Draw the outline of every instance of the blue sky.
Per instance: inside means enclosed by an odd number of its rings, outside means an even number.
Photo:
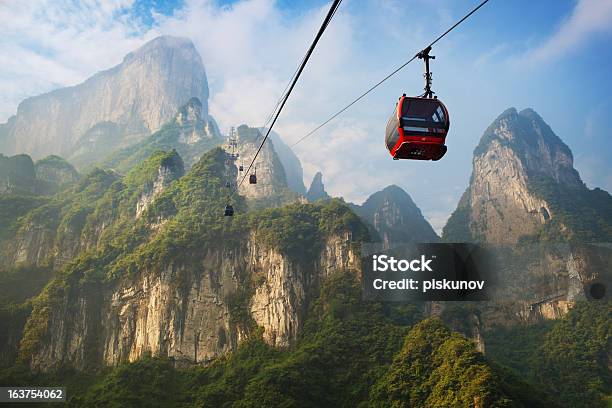
[[[422,86],[422,65],[414,62],[341,117],[295,148],[304,165],[306,185],[316,171],[321,170],[330,193],[359,203],[371,193],[393,183],[407,190],[436,229],[440,229],[467,185],[471,171],[472,152],[484,130],[506,107],[534,108],[574,152],[575,165],[588,185],[612,190],[612,166],[606,158],[612,143],[609,115],[612,86],[611,72],[612,0],[493,0],[435,47],[434,90],[448,106],[452,120],[447,156],[439,163],[391,162],[382,142],[385,123],[400,93],[420,94]],[[223,130],[238,123],[261,126],[302,56],[330,3],[323,1],[256,0],[228,1],[187,0],[174,2],[130,0],[67,2],[36,0],[35,5],[4,1],[0,6],[0,56],[0,122],[12,115],[21,99],[63,86],[76,84],[96,72],[119,63],[125,54],[161,33],[191,37],[202,56],[208,74],[211,94],[210,111]],[[479,2],[474,0],[345,0],[321,42],[278,123],[277,131],[290,144],[407,59]]]

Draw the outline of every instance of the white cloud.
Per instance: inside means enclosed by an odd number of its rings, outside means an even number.
[[[96,72],[110,67],[120,62],[124,55],[144,42],[142,36],[134,35],[143,29],[136,20],[129,20],[121,15],[130,8],[133,0],[64,2],[48,0],[35,0],[26,2],[12,1],[0,2],[0,83],[0,121],[4,121],[16,111],[16,105],[25,98],[51,90],[58,87],[77,84]]]
[[[612,0],[578,0],[570,16],[563,22],[555,33],[541,44],[534,49],[530,50],[524,57],[524,59],[534,61],[551,61],[575,52],[596,34],[612,32]]]
[[[256,127],[263,124],[304,54],[328,8],[330,3],[288,11],[278,7],[276,0],[241,0],[222,7],[217,0],[186,0],[182,8],[167,16],[153,12],[154,26],[148,27],[129,11],[134,0],[116,1],[89,0],[85,2],[42,0],[4,2],[0,0],[0,99],[0,121],[4,121],[25,97],[42,93],[58,87],[76,84],[95,73],[119,63],[125,54],[161,33],[191,38],[205,63],[210,87],[210,111],[223,129],[243,123]],[[487,69],[513,47],[501,45],[484,55],[474,38],[465,39],[459,30],[436,47],[437,60],[434,66],[435,88],[452,111],[453,120],[447,157],[438,163],[408,163],[391,161],[382,141],[386,120],[396,99],[402,92],[415,93],[422,89],[422,64],[412,64],[295,149],[303,164],[307,186],[316,171],[322,171],[327,190],[333,195],[360,203],[372,192],[394,183],[406,189],[438,230],[455,206],[469,175],[471,152],[484,128],[499,112],[514,102],[518,89],[529,89],[522,74],[498,84],[499,71]],[[405,61],[465,11],[455,9],[453,1],[413,0],[344,2],[314,53],[275,127],[288,144],[293,143],[367,88]],[[593,33],[607,30],[603,23],[609,16],[610,0],[580,0],[573,14],[548,41],[532,52],[543,57],[557,55],[579,45]],[[469,41],[482,72],[477,81],[467,75],[475,61],[464,62],[463,45]],[[486,103],[476,108],[464,101],[467,94]],[[448,192],[448,185],[461,183],[461,190]]]

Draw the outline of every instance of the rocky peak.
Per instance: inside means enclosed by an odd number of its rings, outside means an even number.
[[[281,195],[288,190],[287,180],[284,168],[276,151],[274,142],[268,139],[258,156],[251,173],[256,171],[257,179],[257,184],[253,185],[249,184],[247,179],[239,188],[239,193],[250,199],[270,199]],[[242,162],[245,172],[258,149],[263,138],[263,136],[259,129],[250,127],[246,125],[241,125],[236,130],[237,145],[236,152],[239,156],[236,163],[237,167]],[[244,172],[238,172],[235,181],[239,183],[244,176]]]
[[[461,199],[457,209],[452,215],[444,229],[444,238],[453,241],[477,241],[493,243],[514,243],[523,237],[535,236],[553,227],[558,232],[569,231],[569,222],[577,217],[578,203],[584,202],[587,207],[596,204],[603,208],[607,199],[595,191],[593,199],[585,199],[593,193],[585,187],[573,165],[573,157],[569,148],[551,129],[535,111],[529,108],[519,112],[513,107],[501,114],[486,130],[474,152],[473,170],[469,186]],[[593,219],[593,225],[599,224]]]
[[[322,180],[323,176],[320,171],[315,174],[307,193],[306,197],[309,202],[314,202],[318,200],[325,200],[331,198],[325,190],[324,184]]]
[[[208,86],[205,70],[201,59],[190,39],[162,36],[151,41],[126,56],[122,63],[110,69],[97,73],[79,85],[60,89],[24,100],[18,107],[16,117],[0,128],[1,149],[9,153],[28,153],[35,159],[51,154],[58,154],[84,166],[117,149],[138,142],[172,119],[180,106],[194,96],[201,101],[201,117],[208,118]]]
[[[302,195],[306,194],[306,189],[303,180],[303,171],[300,160],[290,147],[286,144],[284,142],[279,134],[273,131],[271,131],[269,136],[279,157],[281,163],[285,171],[288,187],[293,191]],[[268,129],[262,128],[259,130],[263,133]]]
[[[573,167],[573,156],[568,146],[562,141],[533,109],[528,108],[519,112],[514,108],[509,108],[500,115],[489,127],[485,132],[474,152],[475,167],[481,158],[494,159],[495,153],[504,148],[510,148],[521,164],[526,176],[544,176],[549,177],[559,182],[575,187],[581,187],[583,184],[577,172]]]
[[[361,206],[353,206],[354,210],[374,228],[387,246],[393,243],[428,242],[437,242],[439,238],[431,226],[424,217],[408,193],[396,185],[390,185],[384,189],[371,195]]]

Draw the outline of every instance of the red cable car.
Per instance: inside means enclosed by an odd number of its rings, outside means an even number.
[[[395,109],[388,122],[386,129],[386,146],[394,160],[404,159],[423,160],[438,160],[442,158],[447,150],[445,139],[449,129],[450,123],[448,111],[443,103],[433,95],[434,93],[431,89],[431,81],[432,77],[429,71],[429,59],[436,58],[429,55],[430,47],[418,53],[418,57],[425,60],[426,71],[424,75],[426,83],[424,95],[417,97],[408,97],[404,94],[400,97]]]
[[[448,111],[442,102],[435,98],[417,97],[408,97],[403,95],[400,99],[394,112],[388,122],[386,132],[386,145],[393,159],[438,160],[443,157],[447,150],[445,139],[450,125]]]

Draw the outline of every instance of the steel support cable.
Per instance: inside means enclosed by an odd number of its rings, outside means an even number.
[[[397,68],[381,80],[372,86],[367,90],[347,105],[335,113],[322,123],[301,138],[289,147],[294,147],[301,142],[313,134],[350,108],[356,103],[362,99],[379,86],[416,59],[421,51],[419,51],[411,58],[406,62]],[[486,4],[490,0],[484,0],[467,14],[428,45],[425,49],[434,45],[449,33],[466,20]]]
[[[306,65],[316,46],[339,6],[342,0],[334,0],[326,17],[301,63],[295,76],[293,79],[289,88],[283,97],[282,101],[275,114],[270,126],[267,130],[266,134],[258,148],[249,166],[240,182],[236,187],[232,196],[237,192],[239,188],[243,183],[250,171],[254,163],[265,143],[271,131],[279,116],[289,97]]]
[[[306,54],[292,75],[286,86],[282,92],[280,97],[275,105],[273,109],[268,116],[262,128],[265,129],[270,121],[271,121],[275,113],[282,101],[283,97],[287,91],[296,75],[300,67],[303,63],[306,58]],[[335,10],[334,10],[330,19],[334,16],[338,8],[337,6]],[[258,141],[260,136],[262,136],[260,132],[255,140]]]

